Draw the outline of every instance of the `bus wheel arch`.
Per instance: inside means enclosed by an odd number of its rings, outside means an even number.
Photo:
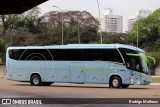
[[[41,86],[42,84],[41,80],[41,76],[37,73],[32,73],[30,77],[30,81],[31,85],[36,86]]]
[[[120,88],[122,84],[122,80],[121,76],[117,75],[111,75],[109,79],[109,87],[116,88]]]

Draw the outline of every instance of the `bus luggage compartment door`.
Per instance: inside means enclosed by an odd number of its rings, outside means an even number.
[[[72,63],[71,65],[71,69],[70,73],[71,71],[70,76],[71,74],[70,78],[70,82],[80,83],[84,83],[84,64],[82,63]]]

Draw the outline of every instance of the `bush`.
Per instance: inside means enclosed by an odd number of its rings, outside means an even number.
[[[6,42],[2,39],[0,37],[0,63],[2,64],[3,63],[5,59],[6,47]]]
[[[155,70],[158,65],[160,62],[160,52],[149,52],[148,51],[147,56],[151,56],[155,58],[156,62],[155,66],[153,62],[149,60],[149,64],[151,69],[151,74],[154,75],[155,75]]]
[[[0,57],[0,64],[4,64],[3,63],[2,61]]]

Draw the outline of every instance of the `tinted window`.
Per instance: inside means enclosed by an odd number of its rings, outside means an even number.
[[[23,49],[12,49],[14,50],[9,50],[9,56],[11,59],[18,60],[52,60],[52,57],[50,53],[45,49],[25,49],[27,50]]]
[[[71,60],[76,61],[76,60],[79,61],[77,60],[81,61],[82,59],[82,49],[67,49],[66,52],[65,60],[69,60],[73,61]]]
[[[83,49],[83,60],[88,61],[101,60],[100,55],[100,49]]]
[[[9,58],[16,60],[19,60],[21,56],[21,54],[26,50],[22,49],[10,49],[9,52]]]
[[[118,62],[123,63],[122,59],[117,49],[101,49],[101,59],[105,61],[107,61]]]
[[[107,61],[118,62],[122,63],[123,62],[119,53],[117,50],[118,49],[48,49],[50,50],[42,49],[30,49],[24,50],[26,49],[21,49],[17,50],[15,49],[13,50],[9,50],[9,55],[11,59],[19,60],[52,60],[52,56],[53,58],[53,60],[62,61],[93,61],[98,60]]]
[[[49,49],[49,51],[50,51],[52,55],[54,60],[65,60],[66,52],[66,50],[64,49]]]
[[[52,60],[52,57],[48,50],[44,49],[27,49],[22,56],[20,60]]]
[[[139,56],[131,56],[126,54],[129,53],[138,54],[138,52],[130,49],[120,48],[119,49],[125,61],[126,65],[127,68],[133,70],[137,71],[142,72],[142,68],[141,59]]]

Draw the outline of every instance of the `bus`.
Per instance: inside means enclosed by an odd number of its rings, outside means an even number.
[[[6,61],[7,79],[16,81],[25,82],[30,82],[34,86],[49,86],[53,83],[57,82],[68,83],[84,83],[105,84],[109,84],[109,87],[116,88],[126,88],[130,85],[138,84],[141,85],[147,85],[151,83],[151,79],[150,72],[148,65],[148,63],[144,60],[145,52],[141,49],[133,46],[121,44],[67,44],[69,45],[64,45],[42,46],[34,46],[12,47],[8,47],[6,54]]]

